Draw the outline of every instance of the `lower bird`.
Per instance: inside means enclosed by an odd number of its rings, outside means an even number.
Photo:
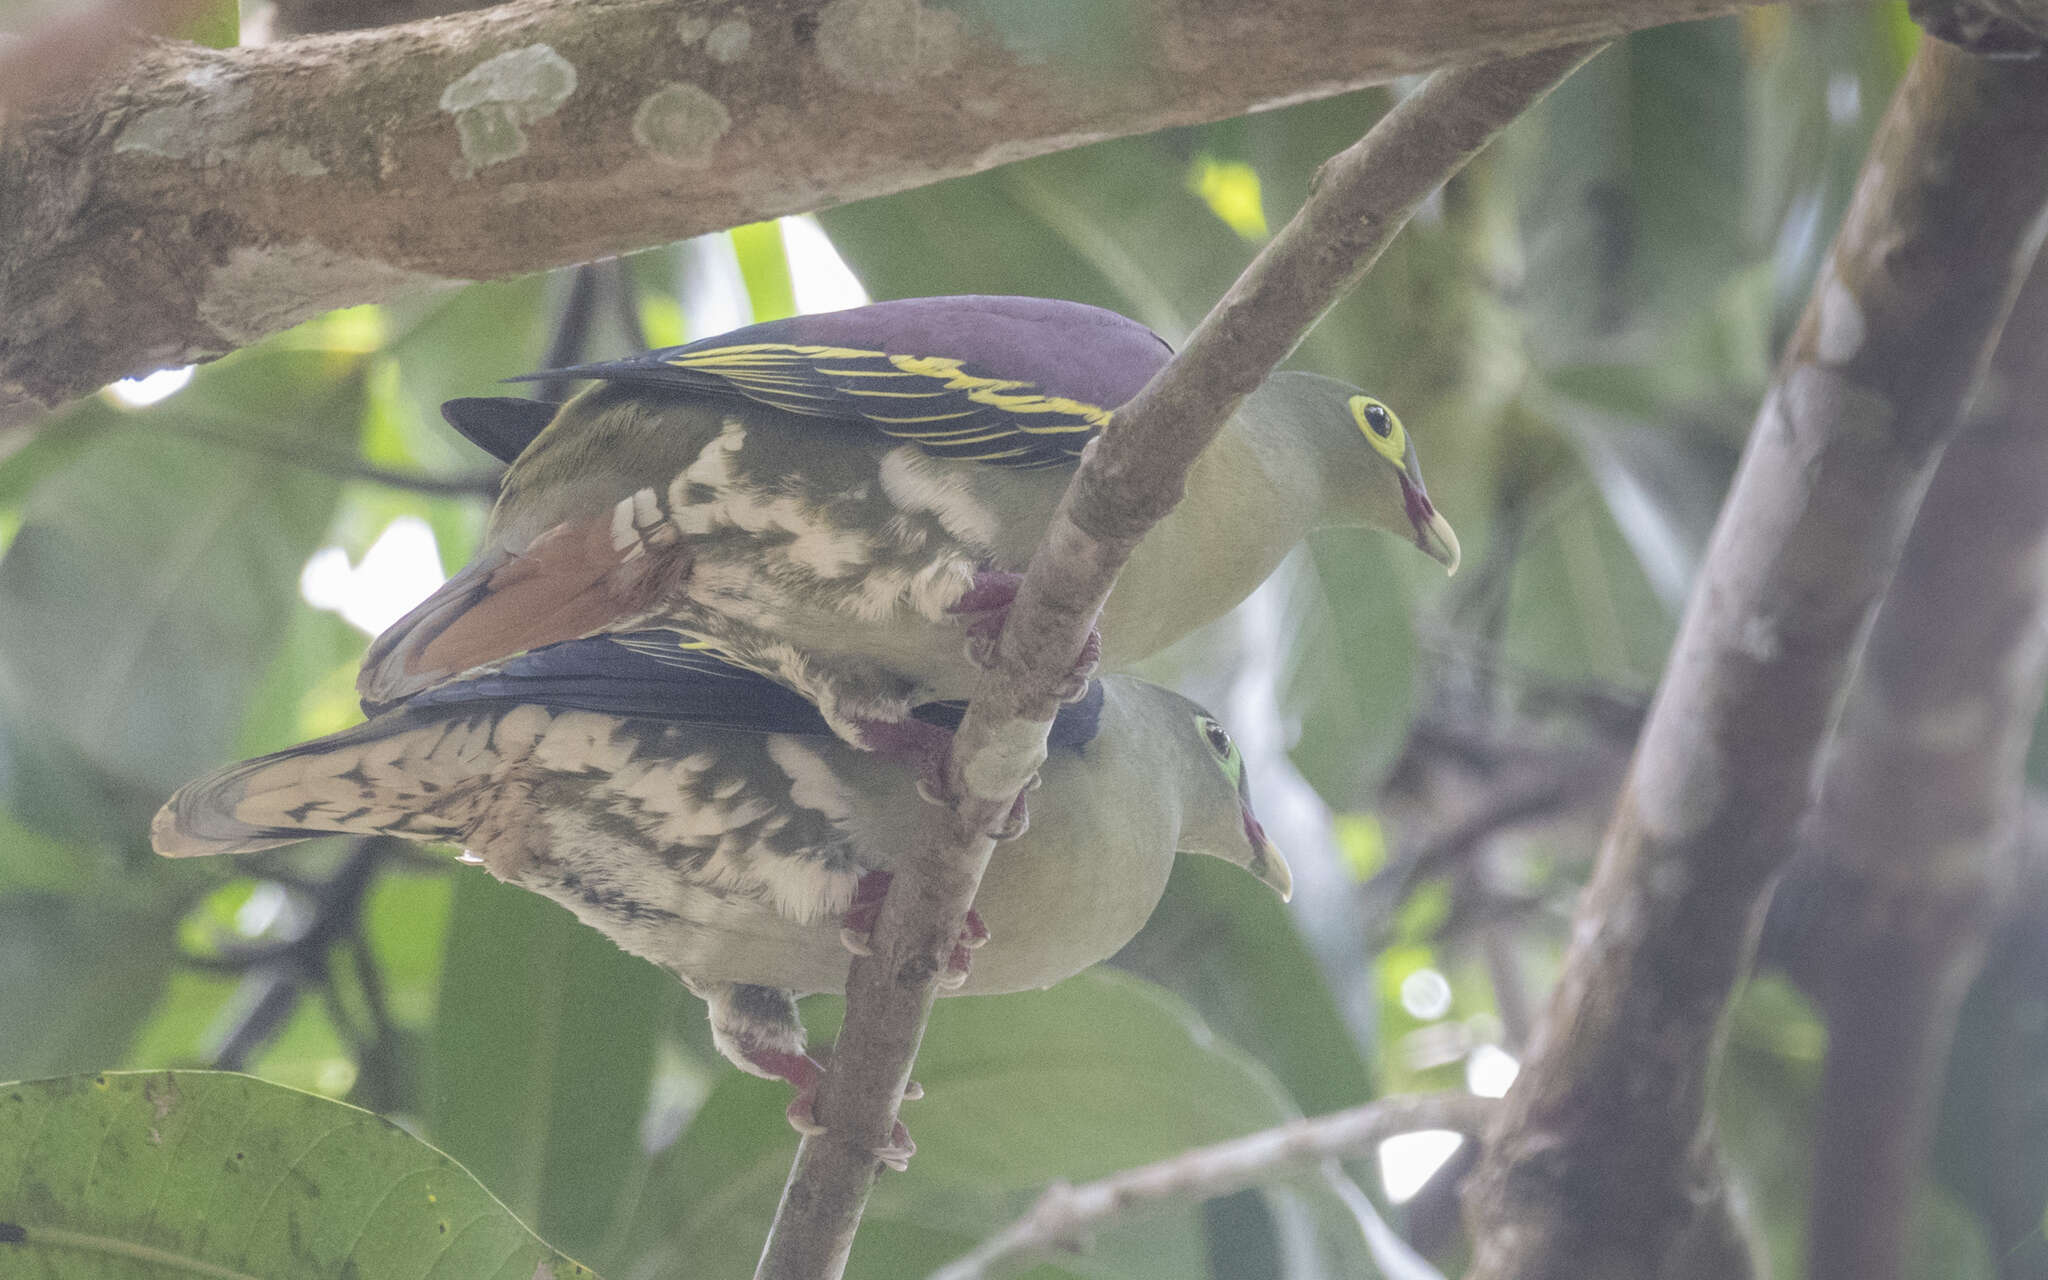
[[[230,767],[181,788],[157,815],[152,834],[157,852],[172,856],[249,852],[334,832],[461,844],[496,877],[553,898],[623,947],[670,970],[708,1004],[717,1048],[744,1071],[792,1083],[791,1123],[809,1132],[820,1065],[808,1055],[795,1000],[805,994],[843,991],[851,958],[921,811],[912,773],[836,740],[813,705],[764,677],[672,650],[668,638],[619,635],[547,646],[488,674],[439,686],[352,729]],[[1048,986],[1110,956],[1139,931],[1160,899],[1177,852],[1212,855],[1242,866],[1286,898],[1291,874],[1253,814],[1242,757],[1224,729],[1195,703],[1133,677],[1103,677],[1054,724],[1037,820],[990,864],[947,978],[953,994],[1001,993]],[[901,1129],[880,1158],[900,1168],[913,1147]],[[917,713],[943,726],[958,710],[932,706]]]

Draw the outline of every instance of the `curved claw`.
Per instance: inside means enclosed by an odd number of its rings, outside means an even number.
[[[813,1137],[824,1134],[827,1130],[815,1119],[815,1090],[800,1090],[787,1106],[785,1112],[786,1119],[792,1128],[805,1137]]]
[[[1029,826],[1028,806],[1021,794],[1001,823],[991,834],[992,838],[998,842],[1013,840],[1023,835]]]
[[[1102,644],[1099,630],[1092,628],[1066,681],[1061,684],[1059,692],[1062,701],[1068,703],[1077,702],[1084,697],[1094,676],[1100,665]]]
[[[970,908],[966,915],[964,925],[959,938],[960,945],[972,950],[981,948],[987,944],[991,935],[985,924],[975,910]]]
[[[816,1088],[814,1083],[810,1088],[800,1089],[785,1110],[786,1119],[797,1132],[807,1138],[825,1134],[828,1130],[815,1119]],[[875,1150],[872,1154],[884,1165],[898,1172],[907,1171],[908,1160],[917,1149],[904,1124],[899,1119],[894,1126],[889,1144]],[[905,1102],[923,1097],[923,1088],[912,1081],[902,1095]]]
[[[988,935],[986,928],[980,924],[979,917],[970,911],[968,921],[951,950],[945,967],[935,978],[936,985],[943,990],[956,990],[965,984],[971,970],[972,950],[986,944]]]
[[[993,634],[986,634],[977,628],[969,627],[968,638],[964,647],[966,656],[971,665],[981,670],[991,669],[995,664],[997,637]]]
[[[905,1172],[910,1158],[916,1152],[916,1144],[911,1139],[906,1127],[900,1121],[895,1124],[890,1145],[874,1150],[873,1155],[885,1166],[897,1172]]]

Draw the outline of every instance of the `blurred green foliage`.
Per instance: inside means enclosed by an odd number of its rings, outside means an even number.
[[[438,421],[437,404],[540,364],[560,287],[534,278],[339,313],[199,370],[188,386],[147,409],[98,396],[52,419],[0,465],[0,1079],[211,1064],[253,1024],[268,1028],[242,1065],[270,1079],[366,1103],[442,1147],[549,1242],[615,1278],[745,1274],[794,1148],[780,1087],[736,1074],[712,1053],[695,1000],[565,915],[444,856],[378,854],[351,939],[311,969],[279,966],[348,853],[319,845],[220,865],[164,863],[148,852],[147,819],[173,786],[209,766],[347,724],[364,632],[301,597],[301,570],[325,546],[359,562],[399,516],[423,520],[450,570],[474,547],[486,499],[402,482],[488,480],[492,466]],[[1278,697],[1292,763],[1335,812],[1352,881],[1377,871],[1402,833],[1379,796],[1417,721],[1452,704],[1508,715],[1593,690],[1624,703],[1646,696],[1779,340],[1796,317],[1912,37],[1901,7],[1782,10],[1640,34],[1598,58],[1433,199],[1360,287],[1306,339],[1295,362],[1361,383],[1399,408],[1418,440],[1433,495],[1464,536],[1468,569],[1451,587],[1404,548],[1351,531],[1317,536],[1292,567]],[[1488,870],[1495,896],[1475,921],[1471,875],[1426,879],[1389,923],[1369,991],[1377,1033],[1357,1035],[1291,915],[1219,863],[1181,866],[1156,920],[1109,972],[1027,996],[941,1002],[917,1070],[930,1095],[906,1113],[922,1147],[909,1175],[880,1184],[851,1274],[918,1275],[1026,1207],[1037,1189],[1398,1089],[1461,1086],[1480,1049],[1515,1049],[1498,984],[1546,981],[1589,845],[1582,831],[1504,841]],[[825,212],[822,225],[872,296],[1022,292],[1100,303],[1181,340],[1306,194],[1317,165],[1372,124],[1389,97],[1367,93],[1076,150]],[[1269,1195],[1144,1218],[1034,1276],[1146,1277],[1370,1275],[1352,1187],[1313,1178]],[[1801,1202],[1820,1041],[1811,1011],[1770,983],[1744,996],[1717,1098],[1721,1130],[1781,1278],[1802,1275]],[[656,344],[792,310],[807,281],[772,223],[635,257],[641,325]],[[1926,1276],[1991,1274],[1973,1261],[2040,1236],[2043,1143],[1995,1166],[1951,1156],[1927,1195]],[[2048,1085],[2039,1021],[2017,1030],[1989,1003],[1965,1027],[1959,1078],[1995,1059],[2022,1100]],[[972,7],[1051,59],[1065,56],[1059,5],[1027,22],[1008,6]],[[1942,1149],[2007,1150],[1996,1120],[1956,1102]],[[1223,677],[1203,642],[1176,650],[1171,673],[1194,684]],[[1372,1162],[1350,1172],[1387,1207]],[[834,1001],[806,1017],[829,1041]],[[2021,1272],[2048,1276],[2037,1240]]]

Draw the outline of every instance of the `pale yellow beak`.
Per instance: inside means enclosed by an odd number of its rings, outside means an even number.
[[[1446,567],[1447,575],[1455,575],[1461,561],[1461,550],[1458,538],[1449,522],[1439,512],[1431,510],[1427,523],[1417,529],[1418,542],[1422,550]]]
[[[1260,831],[1255,841],[1253,857],[1246,869],[1278,893],[1284,903],[1291,900],[1293,882],[1290,867],[1278,848]]]

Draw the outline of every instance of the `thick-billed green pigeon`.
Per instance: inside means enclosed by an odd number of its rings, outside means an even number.
[[[904,300],[762,324],[633,359],[558,371],[598,383],[562,407],[515,399],[453,401],[444,411],[461,431],[512,464],[482,547],[473,562],[372,645],[359,685],[372,710],[527,650],[599,632],[671,629],[676,641],[772,676],[815,702],[841,738],[927,764],[944,740],[908,715],[922,701],[964,697],[1084,447],[1170,357],[1167,344],[1143,326],[1098,307],[1035,298],[966,296]],[[1309,529],[1334,524],[1384,528],[1455,569],[1458,540],[1426,496],[1413,444],[1392,410],[1354,388],[1310,373],[1281,372],[1251,395],[1192,469],[1185,500],[1136,547],[1099,622],[1101,655],[1109,670],[1152,653],[1240,602]]]
[[[358,727],[226,769],[182,788],[157,815],[152,834],[158,852],[174,856],[254,851],[330,832],[461,843],[497,877],[554,898],[626,949],[671,970],[709,1005],[716,1044],[740,1068],[796,1085],[791,1121],[808,1129],[818,1064],[806,1055],[794,997],[840,990],[921,810],[909,770],[838,741],[811,704],[763,676],[674,649],[672,635],[635,634],[568,642],[534,651],[488,674],[438,686]],[[1055,721],[1042,778],[1041,816],[990,865],[947,978],[958,992],[995,993],[1047,986],[1113,954],[1141,928],[1161,897],[1177,851],[1231,860],[1287,896],[1290,873],[1253,816],[1241,757],[1225,731],[1196,705],[1158,686],[1115,675],[1097,681]],[[957,721],[957,706],[917,709],[942,725]],[[882,1157],[908,1157],[906,1133]]]

